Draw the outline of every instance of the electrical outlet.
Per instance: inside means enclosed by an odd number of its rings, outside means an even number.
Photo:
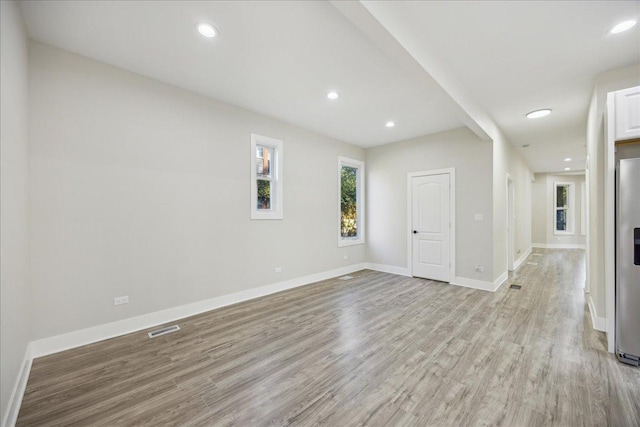
[[[275,267],[274,272],[276,273],[280,273],[282,272],[282,268],[280,267]]]
[[[349,258],[348,254],[345,254],[343,257],[344,260],[348,260]]]
[[[478,222],[482,222],[484,221],[484,217],[483,214],[475,214],[474,219],[474,221]]]
[[[480,265],[477,265],[476,263],[475,267],[475,271],[478,272],[482,272],[484,271],[484,267]]]
[[[125,304],[128,304],[129,301],[128,296],[121,296],[119,297],[115,297],[114,300],[114,306]]]

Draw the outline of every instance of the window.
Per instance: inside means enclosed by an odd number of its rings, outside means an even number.
[[[574,196],[573,183],[555,183],[554,200],[554,215],[555,221],[554,234],[574,234]]]
[[[282,179],[283,145],[282,141],[275,139],[255,134],[251,134],[251,219],[283,219],[283,186]]]
[[[364,244],[364,163],[361,161],[340,157],[338,158],[339,187],[339,227],[338,246],[346,246],[360,244]]]

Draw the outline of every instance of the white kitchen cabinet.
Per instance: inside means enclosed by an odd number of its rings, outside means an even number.
[[[640,138],[640,86],[615,92],[615,140],[618,141]]]

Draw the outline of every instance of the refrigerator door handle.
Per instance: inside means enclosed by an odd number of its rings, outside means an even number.
[[[634,265],[636,265],[640,266],[640,228],[635,228],[634,231],[634,239],[633,237],[634,245]]]

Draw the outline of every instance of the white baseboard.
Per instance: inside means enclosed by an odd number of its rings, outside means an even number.
[[[598,316],[593,303],[592,297],[588,294],[587,296],[588,306],[592,322],[593,329],[604,332],[606,332],[606,318]]]
[[[504,271],[493,283],[494,287],[494,292],[496,291],[507,281],[508,277],[508,271]]]
[[[513,267],[515,271],[526,259],[531,253],[532,251],[532,247],[531,247],[526,251],[514,262],[514,266]]]
[[[461,277],[455,277],[453,281],[450,282],[450,284],[480,290],[494,292],[494,287],[492,282],[478,280]]]
[[[373,263],[372,263],[366,263],[365,265],[367,269],[375,270],[376,271],[394,274],[410,277],[412,277],[407,268]]]
[[[450,284],[469,288],[493,292],[497,290],[507,278],[507,274],[506,272],[494,282],[483,281],[461,277],[455,277],[450,283]],[[411,277],[408,268],[372,263],[366,263],[366,268],[377,271]]]
[[[496,292],[500,287],[506,280],[508,276],[508,272],[505,272],[493,282],[485,281],[478,280],[461,277],[457,277],[450,283],[454,285],[475,289],[493,292]]]
[[[566,244],[562,243],[558,244],[551,243],[553,244],[537,243],[532,243],[532,247],[535,248],[559,249],[584,249],[587,247],[583,244]]]
[[[164,324],[222,307],[257,298],[286,290],[358,271],[366,268],[365,262],[349,266],[309,275],[214,298],[122,320],[34,341],[31,344],[31,353],[33,358],[40,357],[104,340]]]
[[[2,427],[14,427],[18,416],[22,401],[26,388],[32,364],[33,357],[31,351],[31,344],[28,344],[25,353],[21,367],[17,377],[8,402],[5,415],[2,421]]]

